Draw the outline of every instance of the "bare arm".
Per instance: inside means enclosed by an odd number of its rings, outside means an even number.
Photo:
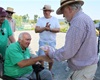
[[[9,39],[11,42],[12,43],[16,41],[13,35],[9,37]]]
[[[49,58],[45,56],[38,56],[40,57],[30,58],[32,59],[23,60],[20,62],[18,64],[19,67],[23,67],[32,65],[39,61],[44,61],[51,62],[53,61]]]
[[[60,32],[60,28],[53,28],[55,29],[50,29],[50,33],[51,32],[55,33]]]
[[[36,63],[37,62],[43,59],[42,58],[42,57],[39,56],[39,57],[27,59],[25,60],[20,61],[22,62],[17,63],[19,67],[22,67],[29,66]]]
[[[40,33],[44,31],[49,31],[55,33],[59,32],[60,30],[60,28],[56,28],[50,29],[50,25],[52,25],[48,23],[50,22],[47,22],[45,27],[41,28],[38,26],[36,26],[35,31],[36,33]]]
[[[38,26],[36,26],[35,31],[36,33],[40,33],[44,31],[45,31],[45,27],[41,28]]]

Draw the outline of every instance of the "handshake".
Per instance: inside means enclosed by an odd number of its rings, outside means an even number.
[[[45,53],[46,56],[44,56],[44,61],[51,62],[52,62],[52,60],[49,56],[50,51],[51,52],[55,52],[55,49],[52,47],[48,45],[43,45],[45,46],[41,46],[40,49],[42,49]]]

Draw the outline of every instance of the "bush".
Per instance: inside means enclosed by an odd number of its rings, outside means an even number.
[[[61,25],[60,32],[66,33],[69,28],[69,25],[67,24],[63,25]]]
[[[65,33],[67,30],[67,28],[65,26],[64,28],[60,28],[60,32],[61,32]]]

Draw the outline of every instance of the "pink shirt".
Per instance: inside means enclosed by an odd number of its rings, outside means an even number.
[[[14,33],[16,29],[16,23],[14,19],[9,19],[8,21],[10,22],[11,28]]]

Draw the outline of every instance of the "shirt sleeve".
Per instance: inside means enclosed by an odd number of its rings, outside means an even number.
[[[78,28],[74,26],[70,28],[66,34],[65,43],[65,45],[61,48],[57,50],[54,52],[49,52],[49,56],[52,58],[53,58],[58,61],[61,61],[66,60],[71,58],[76,54],[80,47],[82,43],[82,39],[83,31],[82,31]]]

